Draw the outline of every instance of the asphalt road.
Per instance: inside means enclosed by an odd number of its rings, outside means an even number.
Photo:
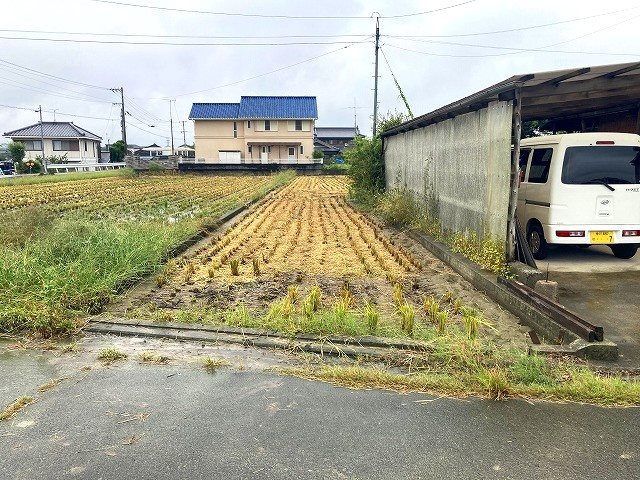
[[[224,368],[211,375],[193,365],[149,366],[129,360],[119,365],[78,373],[50,391],[37,395],[38,400],[9,421],[0,422],[0,470],[3,479],[243,479],[351,478],[356,479],[623,479],[640,478],[640,415],[637,409],[608,409],[572,404],[530,403],[523,401],[458,400],[378,391],[355,391],[254,370],[241,371]],[[18,362],[25,392],[36,382],[31,373],[44,374],[33,356],[13,355],[0,357],[0,384],[14,375],[11,369]]]
[[[538,267],[544,271],[549,267],[549,279],[559,282],[559,302],[593,323],[604,327],[605,338],[617,343],[621,355],[618,363],[622,366],[632,368],[640,368],[640,252],[628,261],[615,258],[608,247],[595,246],[587,249],[582,249],[575,247],[563,247],[550,250],[548,259],[538,262]]]

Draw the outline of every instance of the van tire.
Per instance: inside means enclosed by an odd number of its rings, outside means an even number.
[[[616,245],[609,245],[615,257],[622,259],[631,259],[636,253],[638,249],[638,246],[634,244],[620,244]]]
[[[527,241],[531,250],[533,257],[537,260],[541,260],[546,258],[548,253],[548,245],[546,241],[542,227],[538,224],[533,223],[529,228],[527,236]]]

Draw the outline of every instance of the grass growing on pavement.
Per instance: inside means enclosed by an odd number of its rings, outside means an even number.
[[[105,363],[109,364],[114,362],[118,360],[125,359],[127,358],[127,354],[121,351],[114,347],[110,347],[99,350],[97,358]]]
[[[205,357],[203,360],[203,366],[208,373],[214,373],[221,367],[229,365],[229,362],[224,359],[219,358]]]
[[[30,404],[34,402],[34,398],[31,396],[20,396],[13,402],[0,412],[0,421],[6,420],[11,418],[25,407]]]
[[[624,379],[618,375],[605,375],[597,374],[587,367],[576,363],[513,351],[478,356],[478,346],[467,340],[457,339],[447,345],[442,345],[440,354],[424,359],[422,365],[412,368],[409,374],[398,373],[381,366],[323,364],[317,367],[310,366],[279,369],[281,373],[308,379],[319,380],[351,388],[377,388],[405,392],[420,392],[441,395],[465,396],[474,395],[496,399],[518,397],[556,401],[568,401],[613,406],[625,406],[640,405],[640,382]]]
[[[166,364],[169,362],[170,358],[167,356],[162,355],[152,351],[146,351],[139,354],[138,358],[141,363],[156,364]]]
[[[63,380],[63,378],[55,378],[43,384],[42,384],[38,387],[38,391],[41,393],[45,392],[59,385]]]

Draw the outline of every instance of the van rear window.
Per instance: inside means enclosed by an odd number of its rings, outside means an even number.
[[[562,172],[562,183],[569,184],[596,184],[605,182],[609,184],[640,184],[640,147],[628,146],[580,146],[578,147],[570,147],[566,149]]]

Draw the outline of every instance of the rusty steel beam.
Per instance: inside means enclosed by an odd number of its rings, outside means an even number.
[[[546,314],[557,323],[582,338],[590,342],[599,341],[603,341],[604,337],[603,327],[594,325],[571,312],[561,305],[541,295],[525,285],[519,282],[500,277],[497,281],[506,287],[513,293],[530,303]]]

